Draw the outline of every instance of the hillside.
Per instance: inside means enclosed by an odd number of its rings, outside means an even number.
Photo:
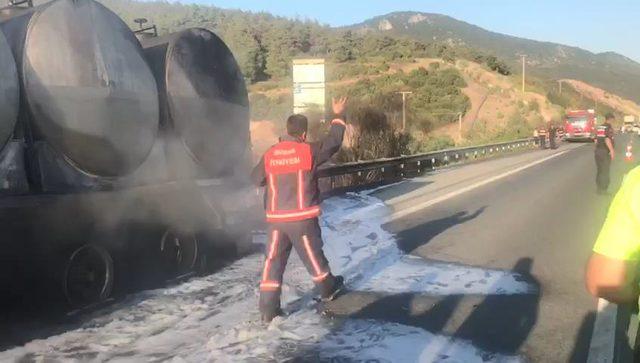
[[[463,118],[461,136],[457,122],[446,125],[434,131],[434,135],[446,135],[454,139],[457,144],[464,144],[504,140],[529,136],[533,128],[538,126],[549,120],[560,121],[563,111],[562,107],[551,103],[544,94],[532,90],[523,94],[520,89],[520,84],[516,78],[497,74],[474,62],[460,61],[451,66],[443,62],[443,66],[455,67],[463,76],[467,84],[463,91],[471,101],[471,106]]]
[[[596,55],[579,49],[496,34],[442,15],[414,13],[396,13],[347,28],[331,28],[312,21],[283,18],[268,14],[221,9],[216,7],[159,1],[99,0],[118,14],[134,29],[134,18],[145,17],[164,34],[191,27],[204,27],[217,33],[229,46],[235,55],[250,86],[252,133],[255,152],[268,147],[283,131],[283,123],[292,110],[291,60],[296,57],[321,57],[327,60],[328,95],[348,95],[351,99],[351,142],[358,142],[358,130],[368,129],[375,140],[362,149],[371,154],[349,155],[342,160],[355,160],[431,150],[454,146],[511,139],[530,136],[533,128],[550,119],[558,121],[566,108],[592,108],[597,99],[599,115],[605,112],[631,113],[635,103],[618,96],[611,90],[631,82],[637,76],[640,82],[640,65],[615,53]],[[511,69],[517,70],[517,55],[528,53],[530,74],[525,95],[520,92],[518,75],[511,75]],[[402,90],[412,91],[407,106],[408,129],[400,134],[402,102],[396,93]],[[322,109],[310,113],[312,138],[323,133]],[[557,82],[548,75],[568,68],[564,93],[556,95]],[[464,119],[461,133],[458,128],[458,114]],[[598,85],[616,83],[605,92]],[[584,77],[570,76],[586,69]],[[571,80],[596,79],[592,83]],[[620,76],[626,81],[613,82]]]
[[[409,98],[407,104],[408,131],[412,138],[411,152],[426,151],[450,146],[529,136],[533,127],[541,123],[543,119],[559,118],[560,108],[549,103],[543,95],[529,92],[523,97],[511,77],[498,74],[492,71],[485,65],[463,60],[452,64],[439,58],[419,58],[413,61],[388,63],[384,71],[373,74],[357,74],[330,81],[327,86],[330,94],[347,94],[352,98],[351,109],[372,109],[383,113],[386,120],[397,129],[401,126],[401,100],[395,92],[400,89],[414,92]],[[260,82],[250,87],[251,94],[254,146],[257,152],[275,142],[279,133],[283,132],[283,121],[291,110],[291,85],[283,86],[273,82]],[[328,77],[335,78],[335,74],[343,75],[358,68],[357,62],[334,64],[328,65]],[[460,139],[457,120],[459,111],[463,113],[463,131]],[[369,64],[367,69],[376,68]]]
[[[212,6],[159,1],[113,0],[98,0],[123,18],[130,27],[137,28],[134,19],[144,17],[157,26],[160,35],[192,27],[202,27],[213,31],[221,37],[232,50],[238,61],[247,80],[251,83],[268,80],[289,78],[291,73],[291,59],[295,57],[323,57],[339,63],[348,62],[356,60],[365,61],[372,59],[376,62],[406,60],[416,57],[435,56],[452,59],[482,55],[473,50],[462,46],[455,47],[439,42],[423,42],[380,34],[359,35],[321,25],[314,21],[284,18],[265,13],[255,13],[236,10],[223,9]]]
[[[594,108],[601,108],[604,106],[609,107],[624,114],[640,116],[640,107],[637,103],[608,92],[602,89],[593,86],[584,82],[575,80],[565,79],[562,84],[568,85],[581,95],[588,99],[594,100]]]
[[[577,79],[607,90],[638,102],[640,98],[640,64],[619,54],[611,52],[596,54],[582,49],[549,42],[543,42],[510,36],[489,31],[479,27],[444,15],[413,12],[397,12],[367,20],[362,23],[347,27],[360,33],[385,34],[407,37],[426,42],[438,41],[452,44],[472,47],[495,55],[504,60],[515,70],[519,70],[520,55],[527,55],[527,61],[531,74],[550,79]]]

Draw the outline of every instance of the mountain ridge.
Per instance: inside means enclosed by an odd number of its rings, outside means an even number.
[[[532,74],[551,80],[570,78],[576,78],[630,98],[637,102],[640,101],[640,63],[622,54],[611,51],[597,53],[575,46],[566,45],[554,42],[529,39],[487,30],[479,26],[442,14],[408,11],[400,11],[374,17],[359,23],[340,28],[360,32],[373,32],[406,37],[421,41],[442,41],[469,46],[495,55],[504,60],[515,70],[519,70],[520,55],[527,55],[527,64]]]
[[[524,36],[519,36],[508,34],[486,29],[482,27],[466,21],[458,19],[452,16],[444,14],[404,10],[406,11],[396,11],[381,15],[376,16],[365,20],[361,22],[345,26],[337,27],[335,28],[341,28],[350,29],[368,25],[370,22],[378,20],[383,20],[389,17],[400,16],[425,16],[427,21],[431,18],[439,18],[457,22],[491,34],[497,36],[538,43],[553,46],[560,46],[564,48],[570,48],[589,53],[595,56],[615,56],[636,64],[640,67],[640,62],[636,61],[629,57],[621,53],[614,51],[607,51],[597,52],[586,49],[579,46],[563,44],[558,42],[535,39]],[[422,21],[413,21],[414,24]]]

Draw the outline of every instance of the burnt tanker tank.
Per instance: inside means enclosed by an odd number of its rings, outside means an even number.
[[[10,48],[4,36],[0,32],[0,149],[1,151],[12,136],[18,114],[19,96],[18,77],[14,59]]]
[[[159,122],[158,92],[155,80],[144,58],[143,51],[133,33],[121,19],[101,4],[90,0],[57,0],[32,9],[8,8],[0,14],[1,27],[13,49],[23,89],[22,113],[35,141],[44,140],[69,163],[88,174],[103,177],[116,177],[128,174],[140,166],[149,154],[155,141]]]
[[[182,150],[173,152],[174,159],[182,151],[196,164],[199,174],[214,177],[229,175],[239,165],[245,163],[249,144],[249,103],[244,78],[232,53],[223,41],[212,32],[199,28],[192,28],[158,38],[142,38],[141,42],[157,81],[160,95],[161,122],[164,128],[175,134],[181,142],[177,143]],[[174,162],[172,167],[184,170],[172,170],[180,176],[185,176],[184,162]],[[185,172],[194,174],[192,169]]]

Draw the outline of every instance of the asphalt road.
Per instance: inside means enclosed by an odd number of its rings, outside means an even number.
[[[560,149],[525,152],[443,170],[355,196],[336,197],[325,203],[324,234],[336,267],[342,263],[354,290],[327,306],[339,318],[326,324],[311,307],[284,306],[290,315],[269,328],[252,328],[257,317],[256,287],[263,255],[248,255],[216,273],[175,286],[128,296],[114,305],[65,322],[16,319],[20,323],[0,333],[0,351],[17,345],[16,349],[0,352],[6,358],[51,361],[95,357],[96,362],[126,356],[132,361],[145,361],[152,357],[183,357],[187,361],[202,361],[203,357],[216,361],[312,361],[321,356],[336,361],[353,361],[353,357],[377,357],[386,353],[389,361],[447,361],[498,361],[513,356],[536,362],[586,362],[596,314],[596,300],[586,293],[583,281],[583,269],[612,197],[596,195],[593,144],[564,144]],[[311,284],[302,264],[293,259],[285,280],[291,302],[311,300]],[[630,167],[621,161],[614,164],[611,191],[618,189],[624,170]],[[620,157],[627,141],[620,137],[617,142]],[[359,283],[352,281],[367,275],[367,268],[376,273]],[[3,334],[12,338],[2,347]],[[529,287],[523,290],[513,289],[514,285]]]
[[[527,281],[538,288],[536,293],[521,295],[498,295],[478,296],[466,295],[428,296],[411,294],[393,295],[354,292],[335,302],[333,309],[338,315],[381,320],[420,327],[432,332],[469,340],[475,345],[490,352],[520,355],[534,362],[586,361],[595,316],[596,300],[586,293],[583,280],[584,267],[612,197],[596,195],[593,145],[587,144],[564,145],[558,150],[544,150],[507,157],[444,171],[377,191],[373,195],[383,200],[399,214],[399,218],[394,218],[384,227],[397,236],[399,246],[403,251],[426,259],[486,268],[512,270],[522,274]],[[613,166],[611,192],[618,189],[626,166],[621,160]],[[482,185],[484,180],[548,157],[545,161],[508,176]],[[617,145],[620,157],[627,139],[620,136]],[[456,190],[469,190],[457,196]],[[427,205],[425,209],[414,211],[421,205]],[[414,212],[405,216],[404,209]]]

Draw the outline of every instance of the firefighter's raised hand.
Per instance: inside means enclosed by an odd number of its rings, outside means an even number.
[[[343,97],[339,98],[333,98],[332,101],[332,109],[334,114],[341,117],[344,117],[344,113],[346,108],[347,97]]]

